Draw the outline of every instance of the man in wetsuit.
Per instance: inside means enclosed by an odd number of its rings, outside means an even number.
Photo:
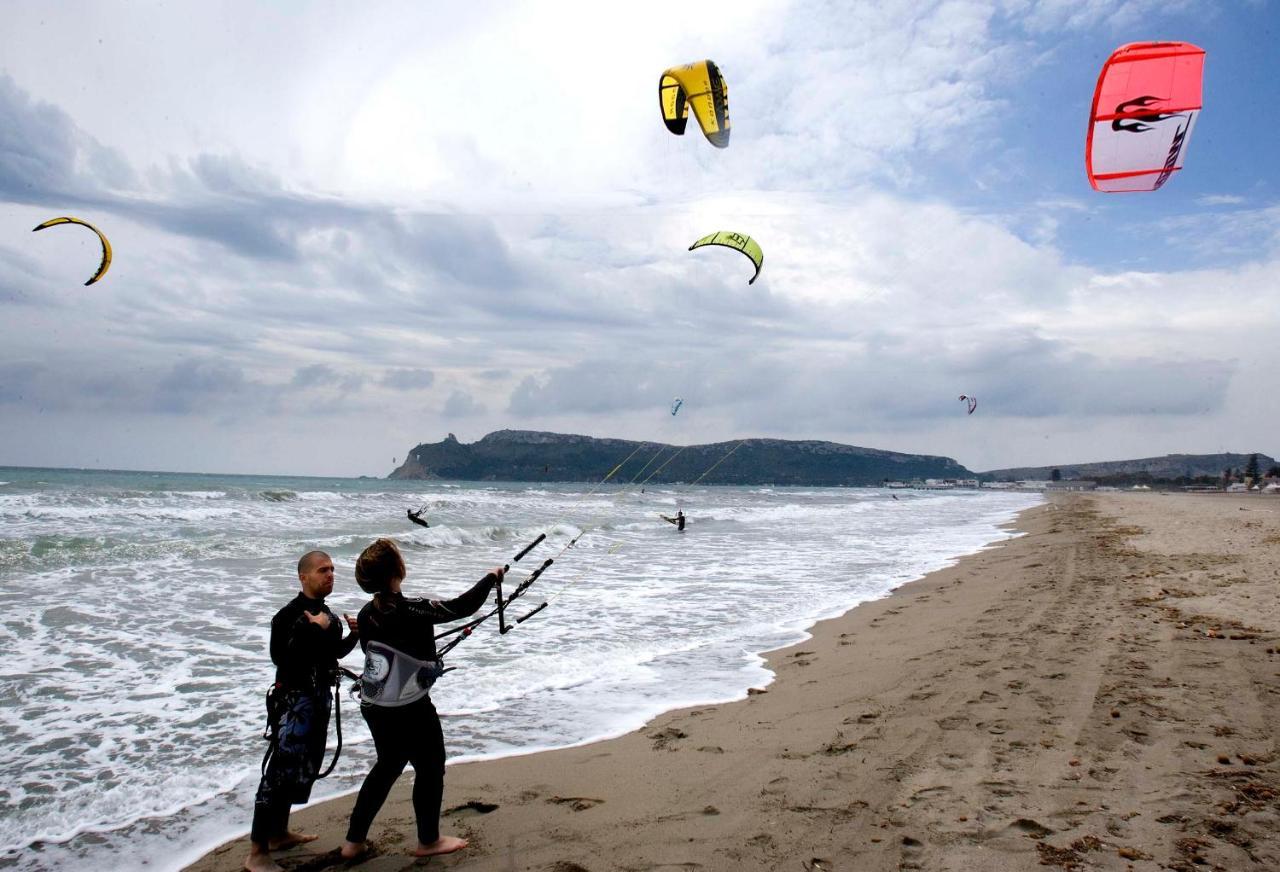
[[[276,668],[276,680],[270,695],[268,715],[272,746],[255,800],[250,853],[243,867],[250,872],[278,872],[282,868],[271,859],[269,852],[314,840],[316,836],[290,832],[287,825],[291,804],[306,802],[323,762],[332,701],[332,686],[339,659],[351,651],[357,640],[357,621],[344,615],[350,631],[344,640],[338,618],[323,601],[333,588],[334,566],[327,553],[312,550],[300,558],[297,569],[302,591],[272,618],[269,653]]]
[[[679,532],[684,532],[686,519],[682,511],[678,511],[675,518],[663,515],[661,517],[668,522],[677,526]]]
[[[429,523],[421,518],[423,509],[421,509],[416,512],[407,509],[407,515],[409,520],[414,523],[429,529]]]

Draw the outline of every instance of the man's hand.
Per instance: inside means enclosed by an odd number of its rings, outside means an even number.
[[[496,576],[497,581],[500,582],[503,580],[506,567],[500,566],[490,570],[490,574]]]
[[[330,624],[330,618],[326,612],[322,612],[315,614],[308,612],[303,613],[311,623],[319,625],[323,629],[327,629]]]
[[[348,627],[350,633],[358,633],[358,623],[357,619],[353,618],[348,614],[344,613],[343,617]]]

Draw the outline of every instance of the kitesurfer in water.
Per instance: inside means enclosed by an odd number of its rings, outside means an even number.
[[[250,872],[278,872],[282,868],[272,860],[269,852],[314,840],[318,837],[288,830],[290,805],[307,802],[323,761],[332,700],[332,689],[339,659],[355,648],[357,620],[343,615],[350,631],[344,639],[338,617],[323,601],[333,588],[334,568],[331,558],[320,550],[302,555],[296,567],[302,591],[272,618],[269,649],[277,674],[268,702],[268,728],[272,744],[255,800],[250,852],[243,867]]]
[[[363,701],[360,709],[374,740],[377,758],[358,794],[341,854],[347,860],[366,854],[368,830],[406,764],[412,764],[416,772],[412,796],[417,826],[418,845],[412,853],[416,856],[447,854],[467,847],[467,840],[439,833],[439,821],[445,765],[445,750],[440,720],[427,692],[405,704],[398,703],[412,693],[388,692],[392,705]],[[379,694],[388,680],[418,680],[419,669],[408,674],[391,668],[384,654],[370,654],[370,645],[390,651],[391,656],[413,662],[436,664],[435,626],[472,616],[485,602],[494,585],[503,578],[504,568],[494,568],[462,595],[450,600],[406,598],[400,590],[406,574],[404,559],[393,541],[380,538],[362,552],[354,569],[359,586],[374,597],[359,613],[360,640],[366,653],[365,687],[373,681],[372,675],[380,675]]]
[[[677,514],[674,518],[665,515],[661,516],[664,520],[677,526],[678,532],[684,532],[685,528],[686,519],[682,511],[677,510]]]
[[[425,528],[429,528],[429,523],[421,517],[424,509],[420,509],[417,511],[407,510],[407,516],[410,521]]]

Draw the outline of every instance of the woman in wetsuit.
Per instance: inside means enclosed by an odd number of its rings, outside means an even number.
[[[413,797],[418,839],[415,857],[451,853],[467,846],[467,840],[438,833],[445,764],[445,748],[439,717],[425,689],[418,698],[410,693],[388,694],[388,702],[362,703],[361,711],[374,740],[377,758],[356,799],[342,856],[350,860],[366,853],[368,830],[405,765],[411,763],[415,770]],[[362,552],[354,568],[359,587],[374,596],[361,610],[357,619],[361,644],[368,657],[400,659],[405,662],[436,662],[435,625],[467,618],[480,609],[504,570],[496,567],[463,595],[449,601],[405,597],[400,590],[407,570],[395,542],[380,538]],[[369,654],[369,645],[376,643],[374,655]],[[413,698],[406,705],[399,700]]]

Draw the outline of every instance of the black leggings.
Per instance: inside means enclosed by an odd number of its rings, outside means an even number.
[[[420,844],[431,844],[439,838],[439,818],[442,798],[445,763],[445,751],[442,730],[437,713],[429,697],[424,697],[419,701],[400,708],[364,705],[361,711],[374,740],[377,759],[361,788],[352,813],[347,839],[355,843],[365,842],[374,819],[406,764],[412,764],[416,772],[412,796]]]

